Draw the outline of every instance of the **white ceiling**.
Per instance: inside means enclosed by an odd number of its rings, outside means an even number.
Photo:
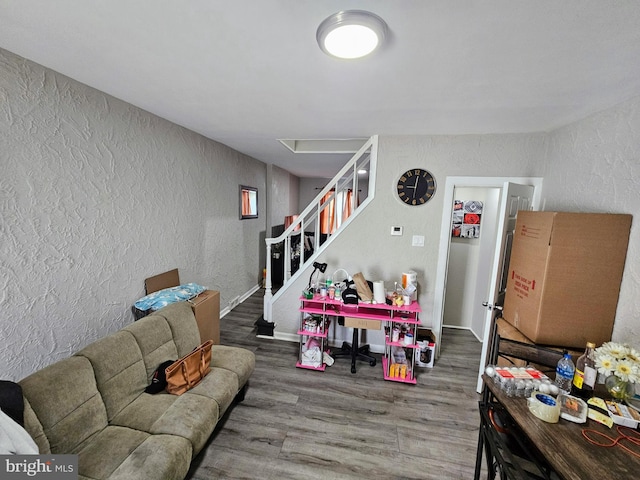
[[[276,139],[365,138],[375,134],[461,134],[548,131],[640,94],[640,2],[636,0],[343,0],[0,0],[0,47],[27,58],[265,162],[277,165],[299,176],[333,176],[348,155],[293,154]],[[387,45],[375,55],[356,61],[337,60],[322,54],[315,41],[316,28],[329,14],[348,9],[366,9],[385,19],[392,35]]]

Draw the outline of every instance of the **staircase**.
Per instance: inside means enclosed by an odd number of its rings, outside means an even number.
[[[347,227],[373,199],[375,194],[375,178],[378,144],[378,136],[372,136],[302,212],[293,221],[279,237],[266,239],[266,267],[265,290],[263,310],[263,322],[272,323],[272,305],[300,275],[305,273],[317,257],[329,247],[333,239]],[[282,286],[274,295],[272,289],[272,263],[276,252],[284,256],[284,276]],[[360,196],[359,170],[368,170],[368,188],[365,199]]]

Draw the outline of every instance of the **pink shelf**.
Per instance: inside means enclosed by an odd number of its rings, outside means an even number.
[[[327,332],[320,333],[303,330],[298,330],[297,334],[299,335],[312,336],[310,337],[326,338],[327,336]]]
[[[368,304],[362,303],[358,305],[361,308],[398,312],[406,312],[410,314],[421,313],[419,302],[415,301],[408,306],[405,305],[401,306],[391,306],[386,304]],[[307,299],[303,296],[300,297],[300,301],[306,304],[313,303],[317,303],[319,304],[318,308],[323,312],[325,312],[322,307],[323,303],[329,306],[337,306],[339,311],[343,305],[342,301],[329,299],[328,297],[323,298],[316,294],[313,299]],[[307,307],[305,306],[304,310],[307,311]]]
[[[408,348],[419,348],[421,347],[414,342],[414,344],[408,344],[408,345],[402,342],[393,342],[389,341],[389,338],[386,334],[385,339],[386,345],[393,346],[403,347]]]
[[[408,375],[405,379],[393,377],[388,376],[387,371],[388,363],[387,358],[383,357],[382,360],[382,364],[384,380],[397,382],[401,383],[416,384],[417,382],[416,378],[413,376],[413,372],[409,371]]]
[[[297,361],[296,366],[297,368],[301,368],[306,369],[318,371],[324,371],[326,366],[324,363],[319,367],[315,367],[307,365],[303,365],[302,363],[298,362]]]

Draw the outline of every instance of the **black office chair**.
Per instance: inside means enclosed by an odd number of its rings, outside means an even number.
[[[369,352],[370,348],[368,344],[359,346],[359,340],[360,328],[353,328],[352,343],[343,342],[341,349],[332,354],[332,358],[343,357],[351,357],[351,373],[356,374],[356,360],[361,360],[368,361],[370,366],[374,367],[376,365],[377,361],[375,357],[371,356]],[[344,326],[344,317],[338,317],[338,325]]]

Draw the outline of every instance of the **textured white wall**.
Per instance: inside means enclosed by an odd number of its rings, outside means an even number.
[[[640,304],[638,297],[640,286],[640,96],[622,104],[555,131],[550,136],[549,156],[544,177],[543,199],[546,203],[545,210],[617,213],[626,213],[634,215],[624,274],[613,333],[613,340],[627,342],[640,348]]]
[[[222,307],[257,285],[261,274],[258,264],[260,233],[265,231],[264,215],[254,220],[239,221],[238,185],[256,186],[264,198],[266,167],[263,163],[0,49],[0,346],[0,377],[17,380],[34,371],[133,321],[130,306],[144,294],[144,278],[178,266],[182,281],[194,281],[221,292]]]

